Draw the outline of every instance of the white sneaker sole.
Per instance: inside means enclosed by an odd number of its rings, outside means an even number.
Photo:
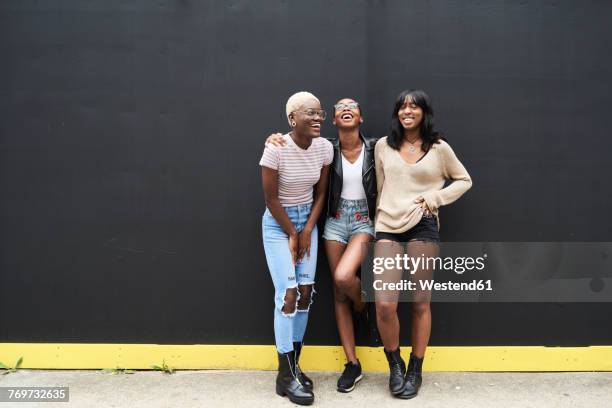
[[[337,391],[343,393],[348,393],[354,390],[358,382],[362,380],[363,378],[363,373],[356,378],[354,383],[352,387],[348,389],[345,389],[337,388]]]

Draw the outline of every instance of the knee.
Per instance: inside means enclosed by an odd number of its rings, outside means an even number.
[[[350,288],[354,280],[354,277],[347,273],[344,273],[338,269],[334,275],[334,286],[340,291],[346,293]]]
[[[297,311],[308,311],[313,300],[314,289],[312,284],[308,285],[298,285],[299,294],[299,298],[297,302]]]
[[[295,314],[297,306],[298,298],[298,288],[287,288],[284,297],[284,299],[281,311],[284,315],[291,315]]]
[[[376,302],[376,312],[378,317],[383,321],[389,321],[395,317],[396,313],[397,304],[394,302]]]
[[[350,300],[349,299],[345,292],[339,287],[335,284],[334,285],[334,300],[338,303],[346,303]]]
[[[420,317],[430,313],[430,303],[428,302],[413,302],[411,307],[411,311],[412,315],[416,317]]]

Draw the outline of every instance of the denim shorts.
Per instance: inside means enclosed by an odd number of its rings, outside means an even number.
[[[335,217],[328,217],[326,220],[323,237],[326,240],[332,240],[347,244],[352,236],[361,233],[367,233],[375,237],[373,222],[368,215],[367,199],[355,200],[347,200],[340,198],[338,209]]]
[[[384,239],[399,242],[408,242],[412,240],[422,240],[427,241],[440,242],[440,238],[438,228],[437,219],[434,215],[426,216],[424,214],[419,223],[410,229],[402,233],[376,232],[376,240]]]

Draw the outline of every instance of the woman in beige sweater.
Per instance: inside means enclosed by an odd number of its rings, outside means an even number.
[[[376,256],[391,257],[406,254],[410,257],[436,257],[439,250],[439,208],[455,201],[472,186],[470,176],[449,145],[434,131],[432,106],[426,93],[418,90],[403,91],[397,98],[392,117],[392,127],[390,136],[381,138],[375,146],[375,162],[378,191],[378,201],[375,221],[376,237]],[[400,355],[399,340],[400,326],[397,311],[399,291],[376,291],[377,324],[391,371],[389,386],[392,394],[399,398],[407,399],[416,396],[421,383],[421,368],[431,329],[430,291],[416,289],[412,294],[412,350],[407,370]],[[420,269],[410,272],[409,279],[416,282],[418,287],[418,280],[433,278],[433,270]],[[402,279],[403,269],[385,271],[385,280],[396,282]],[[444,188],[446,181],[452,182]]]

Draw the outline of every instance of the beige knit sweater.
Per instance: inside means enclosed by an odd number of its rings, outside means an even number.
[[[375,161],[377,181],[378,199],[375,226],[376,232],[402,233],[413,227],[421,220],[422,212],[420,205],[413,201],[419,196],[423,196],[432,213],[437,216],[439,225],[438,210],[440,206],[449,204],[455,201],[471,187],[472,181],[468,173],[453,151],[449,144],[442,140],[437,144],[433,144],[427,154],[414,164],[409,164],[401,157],[399,152],[391,148],[387,143],[387,137],[382,137],[375,146]],[[448,186],[444,187],[445,180],[453,180]]]

